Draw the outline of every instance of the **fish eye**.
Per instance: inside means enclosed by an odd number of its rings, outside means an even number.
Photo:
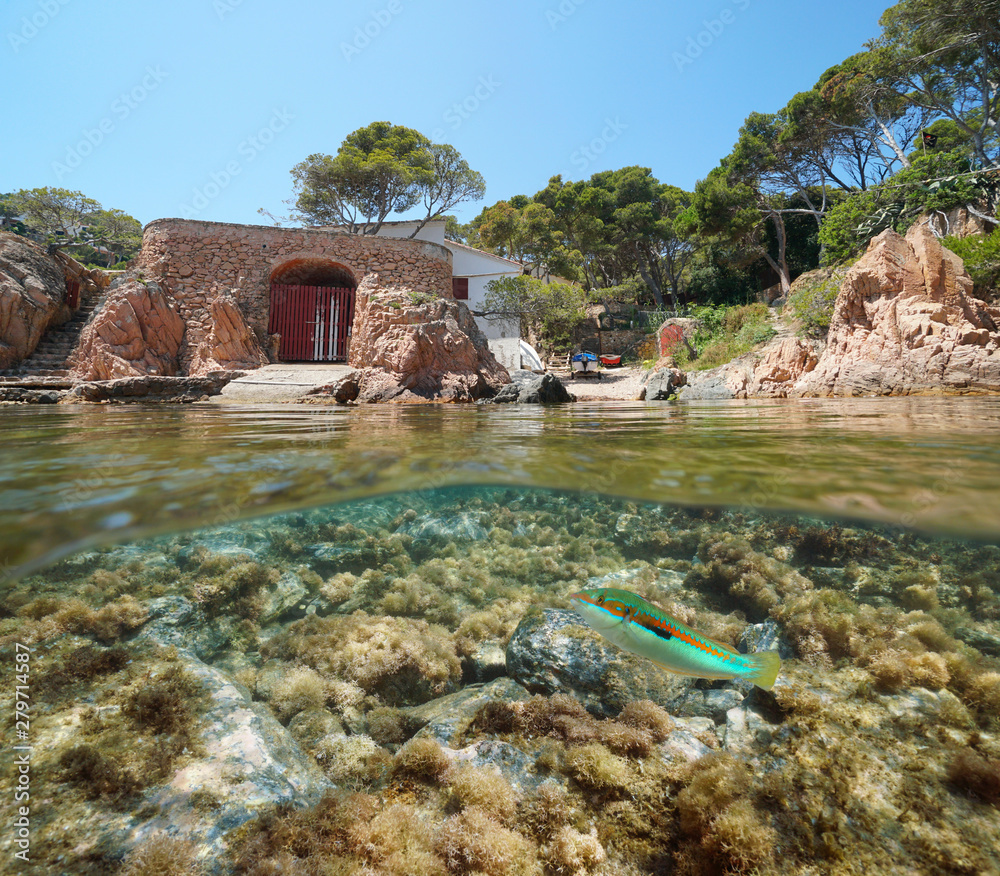
[[[597,601],[599,605],[603,605],[605,602],[605,598],[603,595],[599,597]]]

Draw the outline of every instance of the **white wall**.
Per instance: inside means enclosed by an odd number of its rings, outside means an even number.
[[[441,244],[450,250],[453,256],[453,276],[469,278],[469,297],[466,303],[471,310],[482,310],[488,281],[506,276],[518,276],[521,272],[520,265],[490,254],[445,240],[445,224],[443,220],[435,220],[424,226],[415,238]],[[490,342],[490,346],[500,362],[509,368],[520,368],[519,339],[519,324],[517,320],[497,322],[477,317],[476,322]],[[385,223],[379,231],[379,236],[394,237],[408,237],[416,226],[416,222]]]

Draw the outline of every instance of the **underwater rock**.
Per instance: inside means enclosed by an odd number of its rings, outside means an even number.
[[[186,598],[179,596],[166,596],[150,600],[144,604],[149,613],[149,620],[140,633],[139,638],[192,653],[202,660],[212,658],[226,643],[226,638],[215,626],[208,623],[201,608]]]
[[[668,762],[674,760],[696,761],[716,750],[706,743],[704,739],[715,740],[715,722],[709,718],[675,718],[675,728],[663,743],[657,746],[657,750],[663,759]]]
[[[678,714],[687,714],[697,716],[707,716],[717,724],[723,723],[731,710],[739,707],[745,697],[745,693],[740,689],[733,687],[702,691],[694,690],[686,700]],[[745,682],[748,686],[752,688],[751,683]]]
[[[416,541],[428,541],[432,540],[470,542],[485,541],[488,537],[488,530],[479,522],[483,514],[459,511],[449,516],[433,515],[424,515],[403,523],[396,533],[412,536]]]
[[[955,630],[954,636],[985,654],[993,656],[1000,656],[1000,637],[974,628],[962,627]]]
[[[448,746],[465,732],[476,715],[487,703],[521,701],[531,698],[524,688],[508,678],[500,678],[481,686],[470,685],[455,693],[444,696],[415,707],[402,710],[412,722],[423,727],[415,736],[434,739],[444,746]]]
[[[737,641],[736,650],[743,654],[757,652],[765,650],[776,650],[783,660],[793,658],[795,654],[794,650],[780,635],[780,629],[777,623],[772,618],[761,623],[749,625],[740,635]]]
[[[264,604],[260,617],[260,622],[262,626],[270,622],[293,614],[297,617],[305,614],[305,601],[309,594],[308,588],[296,573],[289,571],[282,574],[275,586],[264,591]]]
[[[555,609],[543,610],[535,609],[528,612],[513,633],[507,647],[506,660],[508,675],[532,692],[547,693],[564,692],[572,694],[593,714],[602,717],[616,716],[626,704],[635,700],[649,699],[673,713],[690,714],[680,709],[693,692],[694,679],[677,676],[659,669],[651,662],[617,648],[588,627],[574,611]]]
[[[261,704],[253,702],[249,692],[225,674],[183,653],[179,658],[184,670],[199,679],[208,693],[208,710],[200,719],[198,730],[200,752],[164,784],[146,794],[137,814],[119,816],[113,813],[101,813],[102,834],[97,843],[112,857],[119,858],[162,830],[203,847],[205,859],[216,860],[225,852],[227,835],[257,815],[261,809],[277,805],[305,806],[314,804],[332,787],[314,762],[304,754],[293,737]],[[213,803],[205,806],[192,806],[193,795]]]
[[[749,751],[769,743],[776,728],[771,724],[755,709],[744,704],[730,709],[726,712],[725,727],[722,734],[722,747],[728,751]]]
[[[512,403],[550,404],[574,401],[574,397],[554,374],[548,373],[539,375],[531,371],[520,369],[511,372],[511,383],[504,386],[490,401],[495,404]]]
[[[563,786],[567,783],[563,777],[555,777],[539,774],[536,768],[537,755],[527,753],[506,742],[499,740],[484,740],[468,746],[453,753],[446,749],[455,762],[471,765],[478,768],[491,768],[498,771],[517,792],[533,791],[544,784]]]
[[[463,672],[475,682],[480,683],[488,682],[506,675],[506,657],[505,650],[496,641],[486,641],[480,643],[469,658],[463,661]]]

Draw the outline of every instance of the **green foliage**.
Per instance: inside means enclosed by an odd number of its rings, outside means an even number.
[[[776,333],[769,321],[769,309],[763,302],[731,307],[707,305],[693,308],[692,315],[701,321],[702,326],[695,335],[694,346],[699,353],[696,359],[690,359],[690,354],[680,347],[676,355],[678,364],[691,370],[704,370],[716,367],[748,352],[771,339]]]
[[[966,269],[974,281],[976,296],[995,302],[1000,296],[1000,227],[988,235],[971,235],[963,238],[947,237],[942,241],[945,246],[962,258]]]
[[[520,276],[488,281],[483,314],[487,319],[500,320],[520,319],[523,333],[530,326],[553,347],[563,347],[571,345],[576,329],[586,318],[587,293],[578,287],[562,283],[545,283],[535,278]]]
[[[793,285],[787,304],[796,320],[801,324],[803,334],[809,337],[821,338],[825,336],[830,324],[836,299],[846,271],[846,266],[835,269],[821,269],[804,276],[799,277]]]
[[[973,172],[968,158],[959,152],[930,153],[915,160],[912,166],[892,176],[886,183],[852,195],[829,211],[819,232],[819,239],[823,249],[822,262],[828,265],[839,263],[857,256],[870,239],[889,227],[903,234],[920,215],[937,211],[946,212],[957,207],[995,201],[997,190],[995,174]]]
[[[51,187],[45,187],[29,190],[22,190],[0,197],[0,214],[5,218],[4,225],[11,224],[17,233],[33,232],[50,244],[71,249],[79,259],[99,267],[110,267],[137,254],[141,245],[142,227],[138,220],[119,209],[105,210],[97,200],[84,196],[81,192]],[[15,216],[23,217],[23,223],[12,221]]]
[[[374,122],[347,135],[335,156],[319,153],[312,154],[292,168],[297,216],[311,225],[345,225],[359,233],[375,234],[391,212],[403,213],[422,202],[426,212],[419,227],[465,200],[480,200],[485,192],[485,183],[479,172],[473,171],[455,148],[447,144],[435,144],[417,130],[385,122]]]

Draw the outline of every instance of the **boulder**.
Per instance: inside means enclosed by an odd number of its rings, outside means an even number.
[[[403,286],[383,287],[377,274],[368,274],[358,287],[349,363],[360,370],[360,400],[372,402],[472,401],[493,396],[510,378],[505,368],[499,364],[489,349],[487,341],[464,302],[418,294]]]
[[[124,377],[117,379],[80,382],[60,398],[62,403],[97,402],[142,402],[149,401],[194,402],[219,393],[222,389],[238,372],[217,373],[201,377],[172,377],[142,376]]]
[[[189,376],[200,376],[216,371],[246,370],[255,369],[268,364],[268,357],[254,332],[247,323],[236,299],[231,292],[225,291],[214,296],[208,307],[208,327],[203,339],[196,349],[188,366]]]
[[[11,368],[34,351],[42,335],[49,327],[63,323],[71,317],[72,312],[64,300],[66,292],[65,274],[60,264],[41,247],[23,237],[8,233],[0,233],[0,369]]]
[[[1000,311],[972,296],[973,283],[959,257],[945,249],[926,225],[914,225],[904,238],[890,229],[873,238],[866,253],[849,271],[837,297],[825,349],[815,368],[799,378],[789,390],[789,396],[832,396],[1000,393]]]
[[[173,302],[156,283],[130,278],[113,283],[104,304],[84,329],[77,347],[70,359],[72,377],[89,381],[151,375],[170,376],[178,374],[180,352],[185,333],[185,323]]]
[[[687,380],[684,372],[674,367],[667,366],[653,369],[647,377],[640,391],[639,400],[654,401],[671,399],[676,397],[679,389],[686,384]]]
[[[510,373],[511,382],[505,386],[490,400],[494,403],[515,403],[548,404],[574,401],[575,397],[567,390],[562,382],[551,373],[539,374],[527,370],[519,369]]]
[[[332,787],[315,762],[305,755],[294,738],[262,704],[253,702],[250,693],[226,674],[182,652],[178,655],[184,670],[200,680],[207,693],[209,705],[198,726],[199,752],[163,784],[146,792],[141,809],[129,814],[95,810],[96,844],[111,858],[118,858],[161,831],[195,842],[208,859],[217,859],[225,853],[229,836],[257,815],[276,806],[305,806],[315,804]],[[194,794],[213,802],[210,806],[191,805]]]
[[[338,381],[313,388],[306,394],[306,398],[317,397],[321,401],[326,398],[331,398],[338,404],[346,404],[356,401],[360,394],[361,388],[362,373],[356,370],[352,370]]]

